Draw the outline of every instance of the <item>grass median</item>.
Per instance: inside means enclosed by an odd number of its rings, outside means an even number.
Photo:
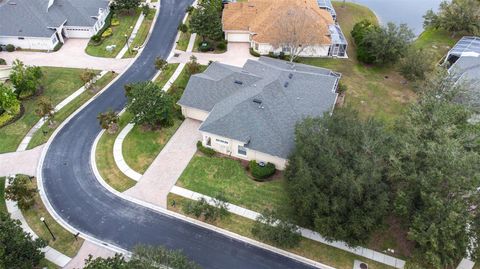
[[[27,148],[30,149],[40,145],[46,143],[50,137],[60,124],[74,112],[86,102],[92,98],[97,92],[87,90],[81,94],[60,110],[55,113],[55,118],[54,118],[57,123],[53,128],[49,127],[48,124],[44,124],[33,136]],[[118,75],[115,73],[109,72],[98,80],[94,85],[100,91]]]
[[[47,241],[49,246],[70,257],[74,257],[77,253],[83,243],[84,240],[80,238],[75,239],[74,235],[65,229],[59,224],[55,220],[48,212],[40,197],[39,192],[35,196],[35,203],[33,207],[27,210],[22,210],[22,213],[31,229],[41,238]],[[45,218],[45,221],[57,240],[54,240],[45,226],[45,225],[40,219],[41,217]],[[37,187],[37,183],[35,179],[30,183],[32,187]]]
[[[41,84],[45,88],[41,95],[50,99],[53,105],[55,106],[74,92],[80,88],[83,84],[80,75],[83,71],[82,69],[47,67],[41,67],[44,75],[41,79]],[[39,97],[34,97],[21,103],[25,106],[25,113],[20,119],[4,127],[0,128],[0,153],[10,152],[15,151],[29,130],[37,123],[40,118],[35,112],[38,105]]]
[[[360,260],[366,262],[371,269],[392,269],[394,268],[350,253],[303,237],[300,242],[299,246],[285,250],[330,266],[340,269],[352,269],[355,260]],[[254,221],[231,213],[229,216],[223,219],[219,219],[212,223],[211,224],[218,227],[246,237],[258,240],[251,232]],[[168,194],[168,209],[181,214],[186,215],[183,211],[183,207],[188,200],[187,198],[184,198],[174,194]],[[172,206],[173,201],[175,201],[175,207]]]
[[[134,50],[134,48],[139,48],[143,46],[147,38],[153,22],[155,17],[156,11],[155,9],[151,9],[148,15],[144,17],[144,19],[134,39],[131,44],[129,44],[130,48],[125,54],[122,58],[131,58],[135,56],[138,52],[137,50]]]
[[[120,171],[115,162],[113,154],[113,147],[115,140],[119,133],[111,134],[104,132],[97,145],[96,152],[96,164],[100,174],[105,181],[109,185],[117,191],[122,192],[134,186],[136,182],[125,175]],[[119,126],[119,130],[122,130],[128,123],[132,117],[127,111],[120,118]]]

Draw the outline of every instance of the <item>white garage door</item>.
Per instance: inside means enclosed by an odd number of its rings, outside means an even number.
[[[229,33],[228,36],[228,41],[231,42],[250,42],[250,35],[247,33]]]

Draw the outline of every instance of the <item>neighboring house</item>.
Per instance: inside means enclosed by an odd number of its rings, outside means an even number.
[[[325,10],[329,12],[334,20],[336,21],[337,19],[337,15],[335,10],[330,0],[317,0],[317,3],[320,8]]]
[[[10,44],[23,49],[48,50],[53,50],[60,42],[63,43],[66,38],[89,38],[97,33],[104,25],[110,10],[108,0],[0,0],[0,45],[5,45]]]
[[[284,169],[289,155],[294,147],[295,141],[294,133],[296,123],[307,117],[318,117],[333,111],[337,97],[336,91],[341,75],[330,70],[306,65],[286,62],[266,57],[260,57],[259,61],[250,60],[241,68],[215,62],[210,65],[204,73],[192,76],[178,104],[182,107],[182,113],[186,117],[198,120],[203,122],[199,129],[203,137],[202,144],[223,154],[246,160],[255,160],[259,162],[271,162],[280,170]]]
[[[248,42],[253,50],[260,54],[265,55],[272,52],[277,54],[288,49],[277,46],[281,40],[291,38],[286,36],[284,27],[285,17],[291,15],[285,12],[298,10],[298,13],[291,16],[301,16],[302,20],[295,19],[301,23],[301,38],[306,40],[305,43],[312,44],[304,48],[300,55],[304,57],[347,57],[347,42],[338,24],[335,22],[336,14],[329,0],[320,1],[314,0],[278,0],[274,1],[266,0],[250,0],[247,2],[239,2],[226,4],[223,12],[222,21],[225,38],[230,42]]]
[[[445,60],[450,65],[449,69],[449,73],[451,73],[456,81],[465,85],[469,91],[469,101],[474,107],[480,110],[480,37],[467,36],[462,38],[448,53]]]

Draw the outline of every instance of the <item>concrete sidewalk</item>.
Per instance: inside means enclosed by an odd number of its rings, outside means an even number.
[[[98,70],[114,71],[118,73],[124,71],[132,59],[119,59],[95,57],[89,55],[85,53],[85,49],[89,41],[88,39],[68,39],[59,51],[47,53],[45,52],[19,51],[11,52],[0,52],[0,58],[4,58],[10,65],[16,58],[28,65],[61,67],[80,68],[88,68]]]
[[[17,174],[24,174],[34,176],[36,176],[36,172],[38,163],[43,149],[43,145],[33,149],[25,151],[0,154],[0,176],[7,176]]]
[[[167,204],[167,196],[171,189],[186,167],[197,150],[196,143],[201,138],[198,129],[201,123],[191,119],[186,119],[166,145],[136,185],[125,192],[125,194],[132,197],[161,207],[166,208]]]
[[[75,257],[70,260],[71,261],[62,268],[67,269],[74,269],[83,268],[85,264],[85,260],[88,259],[88,255],[92,255],[93,259],[100,257],[104,258],[113,257],[116,253],[112,251],[98,245],[85,240],[80,249]]]

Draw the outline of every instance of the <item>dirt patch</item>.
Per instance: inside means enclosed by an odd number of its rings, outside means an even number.
[[[391,255],[402,258],[408,258],[412,256],[415,245],[414,241],[407,240],[408,228],[403,225],[400,218],[392,215],[386,218],[385,222],[382,228],[372,234],[368,247],[380,252],[384,252]],[[385,252],[388,249],[393,249],[395,252]]]

